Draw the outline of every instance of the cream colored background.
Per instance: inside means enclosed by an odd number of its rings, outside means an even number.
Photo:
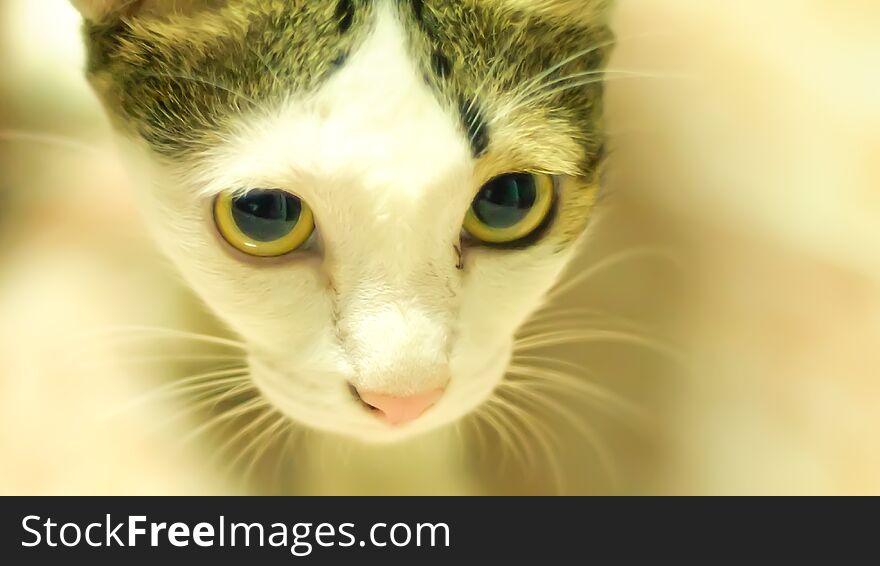
[[[607,198],[574,274],[614,257],[631,259],[611,264],[562,297],[561,306],[594,309],[636,321],[649,334],[672,344],[686,367],[640,346],[602,342],[561,346],[541,353],[581,365],[580,378],[590,379],[643,407],[651,418],[638,424],[605,415],[602,405],[557,393],[596,432],[616,464],[613,483],[598,465],[591,444],[575,427],[549,415],[534,414],[558,436],[552,452],[566,474],[565,491],[580,493],[880,493],[880,135],[880,5],[870,0],[621,0],[616,22],[621,43],[611,68],[644,76],[615,78],[610,84],[609,111],[615,146]],[[156,356],[199,354],[167,340],[113,341],[95,332],[114,325],[144,325],[207,330],[213,325],[148,242],[113,152],[105,120],[82,78],[77,14],[62,0],[3,0],[0,19],[0,283],[0,493],[230,493],[243,489],[210,461],[217,443],[178,441],[200,421],[185,414],[186,402],[168,397],[130,408],[132,399],[195,370],[189,364],[155,361]],[[549,455],[530,440],[536,471],[498,459],[500,438],[484,428],[470,427],[469,464],[487,480],[474,485],[439,477],[395,451],[372,454],[311,449],[294,454],[320,460],[318,478],[299,481],[299,492],[554,492]],[[558,326],[608,324],[569,316]],[[419,449],[430,455],[430,438]]]

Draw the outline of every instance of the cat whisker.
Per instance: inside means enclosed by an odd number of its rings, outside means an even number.
[[[501,451],[501,456],[497,463],[499,468],[502,469],[505,467],[510,452],[514,451],[514,446],[513,439],[499,417],[496,410],[490,403],[485,403],[481,409],[483,416],[487,423],[498,436],[500,441]]]
[[[554,313],[554,316],[541,317],[531,320],[519,330],[518,336],[525,338],[529,336],[553,331],[574,330],[581,330],[595,328],[600,328],[612,330],[631,331],[647,334],[647,329],[634,323],[630,324],[612,317],[585,316],[572,313],[564,313],[560,314]]]
[[[687,365],[681,353],[658,340],[635,333],[610,330],[565,330],[541,333],[515,340],[515,347],[517,351],[526,351],[553,346],[568,344],[578,344],[596,342],[602,342],[628,344],[643,347],[668,359],[682,366]]]
[[[523,101],[533,100],[530,97],[557,85],[568,83],[589,85],[595,82],[602,82],[606,77],[611,78],[634,78],[657,79],[694,79],[688,75],[624,69],[603,68],[599,69],[574,73],[561,77],[555,78],[539,85],[533,87],[527,91],[521,93],[516,100]],[[586,77],[600,77],[600,81],[589,81],[584,83],[578,79],[585,79]]]
[[[496,397],[486,402],[483,409],[493,412],[499,427],[498,432],[510,446],[510,450],[514,457],[515,462],[522,468],[534,469],[534,459],[532,455],[524,444],[520,442],[521,431],[515,426],[515,422],[505,410],[503,401]]]
[[[556,323],[579,323],[582,328],[585,323],[600,322],[607,324],[612,324],[623,329],[638,330],[646,330],[646,325],[632,319],[600,310],[589,308],[575,308],[557,307],[551,304],[542,308],[523,325],[521,330],[528,330]]]
[[[241,385],[250,385],[250,380],[247,374],[213,381],[208,383],[195,385],[177,390],[173,390],[168,393],[174,396],[190,395],[193,401],[197,401],[205,399],[214,391],[226,391],[230,386]]]
[[[667,32],[655,31],[618,37],[614,37],[608,40],[596,44],[572,55],[544,70],[524,83],[522,88],[526,90],[530,89],[535,85],[551,76],[555,72],[601,49],[612,47],[631,41],[660,37],[669,37],[671,34]]]
[[[515,97],[508,101],[505,108],[497,113],[494,122],[504,120],[521,109],[529,106],[533,106],[546,100],[560,95],[568,91],[596,84],[628,79],[650,79],[669,78],[662,75],[652,75],[647,73],[621,72],[617,74],[609,72],[604,72],[596,77],[578,81],[572,82],[563,86],[548,90],[543,90],[532,93],[528,98]]]
[[[579,434],[585,439],[596,455],[598,462],[604,473],[612,484],[612,486],[616,492],[618,488],[619,477],[613,457],[594,429],[590,426],[563,404],[553,399],[526,388],[522,388],[518,391],[520,399],[540,409],[548,410],[568,423]]]
[[[183,408],[161,422],[157,423],[151,428],[151,433],[167,427],[176,422],[184,418],[211,407],[211,411],[220,402],[237,394],[241,394],[254,386],[248,381],[239,385],[218,385],[214,388],[201,395],[193,402],[188,404]]]
[[[559,457],[559,451],[563,448],[554,430],[544,421],[516,404],[512,398],[505,403],[505,407],[514,415],[518,415],[525,426],[531,426],[525,430],[530,430],[539,448],[543,453],[549,469],[554,493],[560,495],[566,493],[567,483]]]
[[[523,381],[505,381],[502,386],[516,389],[526,387],[549,389],[567,393],[577,392],[594,405],[611,415],[620,417],[625,423],[637,425],[640,430],[646,428],[652,420],[645,410],[608,389],[586,380],[577,378],[570,374],[551,369],[517,365],[513,365],[508,369],[511,375],[530,379]]]
[[[254,445],[256,446],[248,464],[242,475],[242,482],[246,485],[250,485],[250,480],[259,464],[265,456],[266,452],[281,438],[283,438],[285,432],[292,428],[292,424],[286,416],[279,414],[277,419],[263,431],[261,445]]]
[[[527,100],[529,104],[539,102],[558,95],[573,89],[585,87],[597,83],[605,83],[613,81],[636,79],[680,79],[684,77],[667,74],[627,71],[621,71],[605,70],[601,73],[596,73],[594,78],[594,75],[585,74],[586,79],[582,80],[573,80],[568,82],[562,86],[547,90],[540,90]],[[560,81],[561,84],[567,81]]]
[[[217,426],[236,418],[257,410],[262,410],[268,407],[268,403],[261,397],[254,398],[235,406],[210,419],[184,436],[181,442],[181,446],[185,446],[200,436]],[[238,393],[242,393],[248,389],[243,389]]]
[[[478,462],[482,462],[488,451],[488,443],[481,425],[485,423],[482,412],[478,410],[471,415],[467,422],[467,423],[473,431],[473,436],[476,438],[478,450],[478,454],[477,458]]]
[[[229,362],[242,361],[242,356],[201,354],[181,354],[177,355],[163,355],[136,357],[118,358],[85,364],[85,367],[101,367],[112,366],[120,363],[133,365],[140,364],[182,362]]]
[[[97,155],[104,156],[106,152],[96,145],[92,145],[75,138],[53,133],[8,129],[0,130],[0,141],[9,142],[19,142],[40,144],[64,149],[68,149]]]
[[[555,72],[574,62],[587,56],[601,49],[612,46],[617,42],[614,39],[595,45],[574,54],[568,57],[539,73],[534,77],[526,81],[513,95],[509,102],[506,110],[497,113],[492,119],[492,123],[495,124],[505,119],[518,110],[526,106],[528,102],[528,95],[545,79],[551,76]]]
[[[282,493],[287,491],[282,484],[282,472],[288,456],[294,442],[294,438],[304,434],[291,423],[283,433],[284,437],[280,443],[280,447],[276,456],[276,460],[272,476],[271,483],[274,487],[275,493]]]
[[[141,70],[137,74],[162,79],[168,79],[193,82],[209,86],[228,93],[238,98],[245,100],[254,106],[260,105],[255,99],[237,90],[223,84],[208,79],[180,73],[171,73],[165,72],[161,73],[157,73]]]
[[[609,331],[631,333],[639,335],[649,336],[649,333],[642,333],[629,328],[617,327],[609,324],[601,325],[597,325],[595,320],[585,319],[577,319],[567,320],[564,319],[556,321],[552,320],[535,324],[523,329],[516,337],[514,344],[525,346],[526,342],[533,338],[557,333],[585,331]],[[523,352],[527,352],[529,350],[517,348]]]
[[[614,254],[599,261],[584,271],[561,283],[548,294],[547,299],[549,303],[565,295],[573,289],[601,273],[624,263],[640,258],[651,259],[660,259],[668,261],[678,268],[681,269],[681,259],[672,248],[664,247],[649,246],[627,249]]]
[[[238,442],[247,436],[251,432],[260,427],[261,424],[270,419],[275,415],[275,411],[266,405],[261,405],[259,414],[251,418],[248,423],[240,428],[220,445],[217,449],[213,450],[213,454],[212,461],[216,464],[226,456],[228,451]],[[234,466],[234,461],[229,467],[230,471]]]
[[[517,104],[522,102],[531,100],[530,97],[550,87],[577,79],[582,79],[588,77],[596,76],[603,77],[607,75],[608,71],[604,69],[600,69],[570,74],[563,77],[554,79],[544,83],[532,86],[530,89],[522,91],[513,99]]]
[[[531,355],[526,355],[515,353],[512,357],[512,362],[515,366],[519,362],[523,362],[527,364],[534,363],[542,363],[572,370],[579,374],[583,374],[588,377],[594,377],[594,374],[590,372],[588,368],[572,362],[565,360],[550,357]],[[577,379],[576,374],[571,374],[572,379]],[[535,366],[528,365],[530,368]]]
[[[231,459],[226,467],[228,474],[232,474],[240,461],[253,451],[251,462],[240,476],[240,483],[247,489],[249,476],[267,448],[271,445],[271,441],[278,429],[286,423],[287,419],[273,408],[266,406],[262,413],[251,419],[249,423],[232,436],[226,440],[222,446],[215,451],[214,461],[225,458],[230,448],[253,433],[268,421],[272,423],[258,431],[239,451],[237,455]]]
[[[558,307],[554,309],[543,307],[534,314],[529,319],[522,327],[525,328],[536,322],[543,322],[549,319],[555,320],[570,314],[569,318],[573,318],[577,317],[582,320],[596,320],[607,321],[615,318],[610,313],[596,309],[582,307],[578,308],[562,308]]]
[[[528,442],[529,421],[527,413],[523,412],[518,416],[509,410],[510,403],[504,400],[500,392],[486,402],[486,406],[494,406],[500,415],[504,415],[517,445],[519,451],[522,456],[520,460],[522,466],[534,473],[537,469],[537,461],[535,455]],[[517,424],[523,425],[521,429]]]
[[[226,385],[244,382],[248,380],[247,367],[235,367],[201,374],[178,380],[155,389],[126,403],[108,414],[106,418],[112,418],[144,404],[169,397],[178,396],[213,388],[218,388]]]
[[[122,326],[97,329],[85,335],[99,337],[111,337],[136,338],[140,335],[150,335],[160,339],[186,340],[227,347],[244,351],[248,350],[246,344],[243,342],[221,337],[175,329],[157,327],[131,325],[133,326]]]
[[[258,398],[262,399],[261,395],[249,378],[246,382],[229,389],[225,394],[214,399],[208,410],[212,412],[216,410],[219,405],[233,399],[238,396],[251,394]],[[205,406],[201,406],[197,409],[201,410],[205,409]]]
[[[553,73],[576,61],[585,57],[601,49],[613,46],[617,43],[618,39],[612,39],[592,46],[576,53],[566,58],[541,72],[534,77],[526,81],[521,88],[525,91],[531,90],[534,86],[539,84],[548,77],[552,76]]]

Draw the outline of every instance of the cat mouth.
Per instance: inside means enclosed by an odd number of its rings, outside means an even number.
[[[340,376],[330,375],[304,382],[285,372],[277,371],[263,360],[250,359],[254,382],[260,391],[281,414],[307,427],[362,440],[383,443],[400,441],[454,423],[470,414],[486,401],[503,378],[512,352],[511,344],[502,346],[477,369],[452,378],[445,390],[426,392],[437,396],[424,401],[424,406],[388,408],[388,398],[364,395],[346,380],[341,392],[335,384]]]

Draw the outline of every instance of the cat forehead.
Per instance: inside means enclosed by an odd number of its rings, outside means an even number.
[[[389,10],[380,6],[372,25],[372,33],[348,56],[345,64],[314,92],[269,103],[260,110],[238,119],[228,134],[228,139],[207,156],[199,170],[206,172],[196,183],[207,196],[238,187],[295,185],[301,196],[315,204],[341,190],[354,205],[359,187],[374,199],[381,192],[383,199],[400,198],[412,203],[451,182],[466,187],[472,173],[470,156],[478,149],[466,133],[471,126],[464,121],[464,114],[447,113],[425,81],[420,70],[409,55],[405,30]],[[484,127],[475,123],[473,129]]]
[[[558,153],[571,169],[591,161],[602,145],[596,135],[601,112],[601,84],[585,80],[583,87],[559,89],[544,96],[523,97],[523,87],[549,67],[559,66],[545,80],[578,73],[585,77],[603,65],[610,41],[602,10],[586,10],[595,3],[587,1],[576,17],[570,17],[571,0],[538,1],[533,4],[514,0],[422,0],[377,2],[361,0],[267,2],[259,0],[244,0],[195,14],[173,12],[162,17],[137,17],[88,24],[90,76],[118,121],[148,142],[154,150],[171,158],[208,153],[228,138],[230,130],[245,116],[278,106],[293,96],[302,98],[321,89],[346,67],[376,30],[378,13],[391,13],[404,30],[409,57],[441,106],[453,117],[476,158],[488,152],[495,128],[514,123],[531,140],[544,124],[578,146]],[[535,141],[523,144],[522,153],[541,145]],[[379,85],[393,93],[395,84]]]

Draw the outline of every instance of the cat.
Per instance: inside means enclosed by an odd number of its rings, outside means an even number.
[[[206,303],[239,337],[247,358],[246,378],[280,414],[306,427],[372,444],[396,443],[455,424],[486,402],[501,383],[511,362],[515,333],[542,304],[582,240],[601,192],[605,146],[603,71],[614,43],[609,21],[612,3],[602,0],[308,0],[272,1],[72,0],[86,20],[87,76],[111,119],[155,240]]]
[[[108,131],[79,73],[78,16],[62,1],[16,0],[4,4],[3,128],[34,130],[24,143],[10,144],[0,131],[3,252],[0,279],[0,413],[4,462],[0,475],[2,493],[230,493],[236,489],[218,477],[243,449],[241,466],[260,458],[260,482],[249,482],[248,493],[569,493],[780,494],[879,493],[877,342],[880,317],[877,221],[877,150],[876,59],[876,3],[704,2],[697,0],[638,0],[617,3],[613,26],[618,39],[608,78],[621,78],[620,69],[646,71],[652,78],[608,82],[606,111],[614,156],[580,256],[568,266],[584,282],[550,302],[519,334],[514,364],[492,398],[455,426],[403,442],[377,445],[312,432],[283,417],[294,435],[276,451],[260,452],[275,423],[256,410],[189,440],[193,430],[236,406],[231,402],[193,416],[195,390],[200,399],[233,378],[191,382],[192,374],[241,361],[167,363],[166,357],[207,356],[196,336],[158,327],[225,335],[199,312],[198,303],[154,257],[151,245],[142,239],[138,211],[106,140]],[[598,321],[578,316],[587,308],[663,325],[655,333],[697,355],[692,378],[673,379],[639,348],[584,342]],[[608,396],[585,398],[600,384],[656,414],[644,446],[617,431]],[[689,259],[673,271],[642,255],[585,279],[629,246],[654,247],[673,239]],[[622,482],[613,490],[592,458],[598,453],[562,409],[567,409],[607,447]],[[551,356],[560,371],[525,384],[514,372],[531,356]],[[482,484],[475,489],[450,474],[450,442],[471,463],[466,471]],[[534,329],[566,336],[573,344],[524,351]],[[146,3],[126,17],[163,16],[163,5]],[[150,326],[142,332],[126,328],[124,350],[114,330],[130,324]],[[314,471],[273,468],[277,458]],[[563,469],[565,489],[554,486],[554,467]],[[226,447],[226,429],[241,442]],[[92,340],[92,329],[115,329]],[[177,1],[183,13],[196,5]],[[283,472],[285,486],[271,486]]]

